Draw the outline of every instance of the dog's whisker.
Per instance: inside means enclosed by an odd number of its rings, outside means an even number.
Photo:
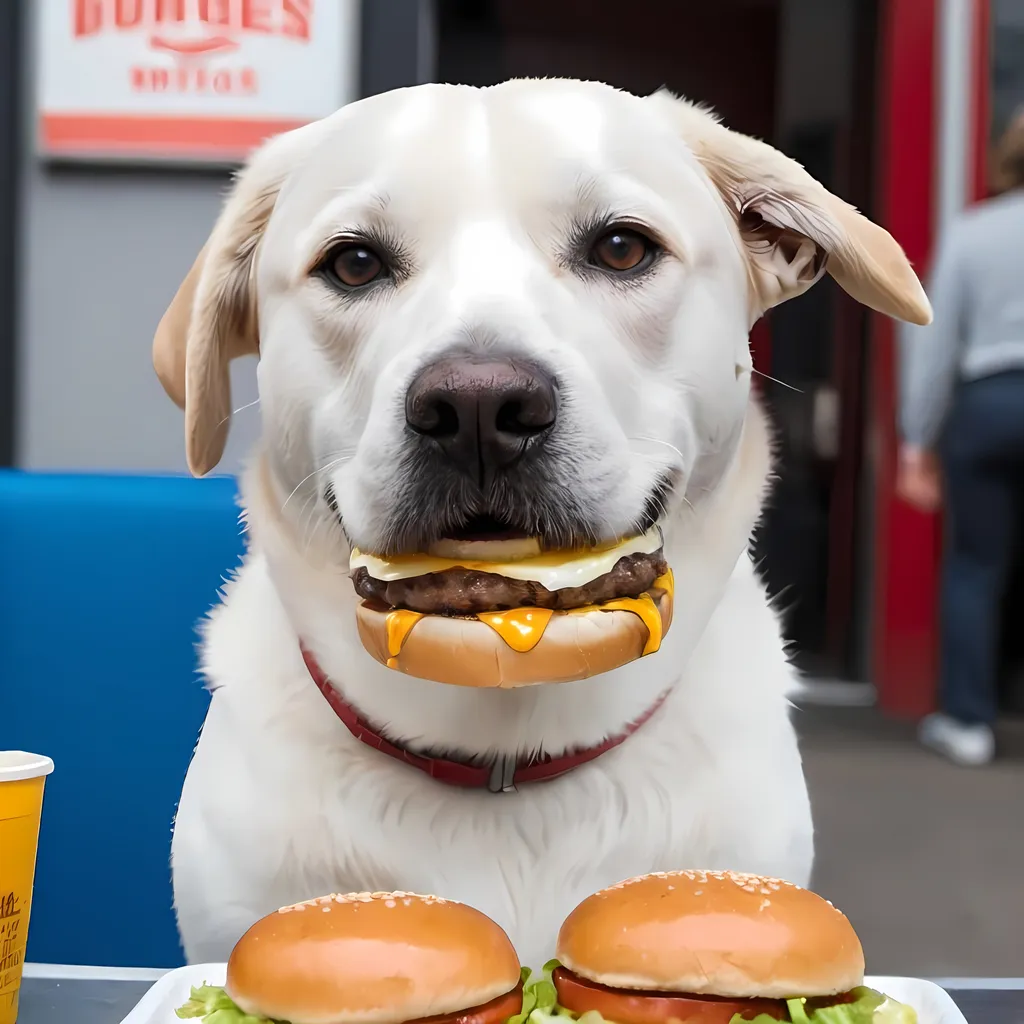
[[[350,460],[354,457],[354,452],[341,453],[319,469],[315,471],[317,475],[326,473]]]
[[[241,406],[233,411],[232,415],[237,415],[242,412],[259,405],[260,401],[260,397],[258,397],[252,401]]]
[[[763,378],[795,392],[801,394],[805,393],[801,389],[787,383],[762,372],[754,368],[752,372]]]
[[[346,461],[352,458],[352,454],[344,454],[329,462],[325,465],[314,470],[305,476],[293,489],[281,506],[281,511],[283,512],[291,500],[306,483],[314,477],[331,470]]]
[[[302,557],[306,559],[316,537],[317,531],[323,522],[322,518],[315,517],[312,513],[307,519],[307,522],[303,532],[304,538]]]
[[[333,550],[336,546],[336,535],[330,531],[332,526],[341,522],[321,514],[314,501],[307,523],[306,540],[303,556],[305,558],[314,544],[320,545],[323,550],[325,543]],[[325,530],[329,531],[326,535],[322,532]],[[342,532],[344,535],[344,529],[342,525]]]
[[[684,466],[686,461],[680,449],[671,443],[662,439],[645,435],[636,435],[627,439],[631,441],[640,441],[660,444],[668,448],[678,456],[681,465]]]
[[[217,429],[230,421],[232,417],[259,404],[260,400],[258,396],[255,400],[231,411],[217,423],[216,428]]]
[[[317,476],[328,473],[349,459],[344,458],[336,458],[312,474]]]
[[[316,518],[316,493],[308,496],[299,513],[300,529],[303,540],[303,558],[307,556],[314,535],[316,526],[323,521]]]
[[[289,503],[302,487],[308,481],[318,474],[319,470],[314,470],[301,480],[287,497],[281,507],[281,511],[283,512]]]

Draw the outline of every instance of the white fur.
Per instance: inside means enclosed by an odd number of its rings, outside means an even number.
[[[189,961],[222,960],[252,921],[281,905],[335,890],[430,891],[474,904],[506,927],[524,963],[549,957],[561,919],[587,894],[632,874],[682,867],[732,868],[808,882],[812,858],[812,821],[786,695],[793,682],[778,625],[746,552],[770,471],[765,423],[750,397],[751,269],[731,212],[664,106],[584,82],[516,82],[491,90],[430,86],[365,100],[257,155],[217,228],[221,238],[252,214],[253,196],[285,182],[261,235],[254,277],[260,326],[263,445],[244,483],[252,550],[206,629],[202,661],[213,699],[181,798],[173,844],[174,890],[180,928]],[[628,532],[659,473],[672,468],[684,482],[662,521],[677,587],[674,623],[659,654],[583,682],[494,692],[428,683],[388,670],[363,653],[355,628],[356,597],[346,573],[349,544],[322,495],[332,483],[349,539],[371,549],[386,541],[385,518],[402,488],[403,394],[414,372],[468,331],[550,362],[563,382],[561,480],[610,537]],[[562,778],[502,795],[446,787],[352,739],[311,681],[299,654],[300,637],[349,701],[399,743],[465,757],[540,751],[555,754],[614,735],[671,686],[666,705],[624,745]],[[558,232],[577,203],[592,201],[653,225],[674,254],[646,284],[624,289],[577,276],[553,258]],[[311,255],[332,230],[350,229],[382,205],[414,250],[415,274],[385,298],[342,306],[304,274]]]

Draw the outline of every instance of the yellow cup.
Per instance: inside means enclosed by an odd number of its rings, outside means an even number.
[[[53,771],[51,758],[19,751],[0,751],[0,1024],[15,1024],[25,954],[45,778]]]

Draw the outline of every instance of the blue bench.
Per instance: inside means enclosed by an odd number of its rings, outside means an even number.
[[[238,563],[243,550],[234,478],[68,475],[0,471],[0,748],[22,748],[52,756],[56,767],[47,783],[27,958],[37,962],[166,967],[183,963],[171,906],[169,847],[173,810],[209,699],[196,673],[195,626],[215,601],[223,579]]]

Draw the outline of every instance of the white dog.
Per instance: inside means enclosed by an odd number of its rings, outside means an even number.
[[[707,111],[665,94],[642,99],[596,83],[517,80],[488,90],[431,84],[370,98],[268,143],[253,157],[157,333],[154,359],[165,388],[185,410],[188,463],[200,475],[218,464],[231,414],[228,361],[257,352],[263,442],[243,485],[251,550],[206,628],[202,660],[213,698],[177,813],[172,856],[177,915],[189,961],[221,961],[251,922],[280,905],[336,890],[426,890],[469,902],[502,923],[526,963],[544,961],[562,919],[585,895],[632,874],[689,866],[742,869],[808,882],[813,850],[811,815],[787,698],[793,680],[778,625],[747,552],[769,476],[769,434],[752,396],[748,330],[766,309],[803,291],[827,271],[856,299],[891,316],[926,323],[931,313],[919,282],[895,241],[770,146],[728,131]],[[357,597],[347,571],[351,545],[370,551],[421,551],[459,519],[482,511],[532,525],[551,544],[620,537],[657,518],[676,582],[675,622],[659,653],[585,681],[493,691],[430,683],[389,670],[365,654],[356,632]],[[404,400],[411,380],[434,361],[480,353],[527,362],[559,383],[559,411],[529,475],[496,467],[488,488],[463,478],[407,429]],[[371,732],[401,751],[465,762],[555,756],[621,737],[668,689],[669,697],[633,736],[562,777],[499,793],[445,784],[356,738],[310,679],[300,642]]]

